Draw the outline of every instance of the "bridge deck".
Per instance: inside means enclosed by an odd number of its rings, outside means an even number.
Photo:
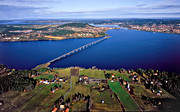
[[[104,37],[104,38],[97,40],[82,46],[69,52],[58,57],[46,63],[50,64],[49,65],[54,62],[62,59],[63,58],[64,58],[78,52],[80,52],[80,51],[85,49],[91,46],[101,42],[109,37]]]

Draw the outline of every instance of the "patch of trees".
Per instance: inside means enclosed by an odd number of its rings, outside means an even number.
[[[90,103],[90,96],[89,95],[85,96],[85,95],[78,92],[79,93],[76,93],[72,95],[71,94],[71,98],[67,98],[65,101],[64,96],[59,97],[56,101],[55,100],[54,106],[60,110],[61,111],[65,109],[70,107],[71,105],[72,107],[71,103],[74,103],[72,104],[76,103],[80,101],[85,101],[83,102],[87,104],[86,107],[87,112],[88,111]],[[65,108],[61,108],[61,105],[65,106],[63,107]]]
[[[45,28],[34,28],[31,30],[38,31],[46,31],[50,28],[47,27]]]
[[[98,34],[102,36],[106,36],[107,34],[103,32],[99,32]]]
[[[37,70],[38,72],[42,73],[43,72],[47,72],[51,70],[50,68],[41,68]]]
[[[59,27],[78,27],[83,28],[87,26],[89,24],[85,23],[67,23],[69,24],[64,24]]]
[[[150,82],[152,81],[158,83],[159,85],[160,86],[167,91],[172,94],[175,95],[180,92],[180,75],[176,73],[172,73],[157,71],[151,69],[145,70],[141,69],[137,69],[136,72],[142,76],[146,81]],[[143,74],[146,74],[147,77],[145,78]],[[146,86],[148,86],[147,84]]]
[[[111,74],[110,73],[106,73],[105,76],[106,80],[107,79],[111,78]]]
[[[12,75],[7,75],[0,78],[0,94],[4,92],[6,92],[10,90],[21,91],[26,90],[24,89],[28,90],[26,89],[30,90],[34,88],[36,84],[36,82],[33,78],[29,78],[29,74],[32,74],[36,72],[34,71],[23,70],[21,71],[14,71],[10,74]]]
[[[76,32],[72,30],[58,30],[54,32],[49,34],[49,35],[54,36],[60,36],[70,34],[72,34]]]
[[[7,68],[8,67],[2,64],[0,64],[0,75],[8,74],[11,70]]]
[[[155,98],[151,98],[143,95],[143,96],[140,98],[146,102],[143,103],[147,104],[151,104],[155,106],[158,106],[162,104],[162,103],[161,99]]]

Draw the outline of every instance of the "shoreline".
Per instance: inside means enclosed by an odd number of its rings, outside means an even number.
[[[109,68],[100,68],[96,66],[91,65],[93,66],[90,67],[76,66],[60,67],[48,67],[50,66],[46,67],[41,67],[43,68],[56,69],[60,69],[73,68],[88,69],[96,69],[104,71],[109,70],[113,70],[117,71],[121,69],[128,70],[134,70],[141,69],[146,70],[150,69],[153,70],[157,70],[163,72],[173,73],[180,74],[180,72],[176,72],[165,70],[156,69],[150,68],[122,68],[124,67],[116,68],[112,69],[114,68],[107,69]],[[35,65],[34,67],[27,69],[22,69],[10,68],[10,67],[6,65],[8,69],[23,70],[35,70],[36,67],[43,65],[44,64],[37,64],[39,65]],[[2,64],[1,62],[0,64]],[[3,65],[5,65],[4,63]],[[40,67],[39,69],[41,69]]]
[[[131,28],[124,26],[120,26],[117,24],[118,25],[115,24],[111,24],[114,25],[118,26],[120,27],[116,27],[112,29],[124,29],[122,28],[130,30],[142,31],[156,33],[160,33],[171,34],[175,34],[180,35],[180,33],[166,32],[162,32],[150,31],[137,29]],[[99,25],[111,25],[109,24],[96,24]]]
[[[61,39],[50,38],[46,37],[48,39],[37,40],[39,39],[29,40],[6,40],[4,41],[0,40],[0,42],[8,42],[6,43],[11,42],[29,42],[42,41],[58,41],[62,40],[75,39],[92,39],[101,38],[106,36],[110,36],[109,35],[105,33],[107,35],[96,37],[82,37],[84,38],[80,37],[68,38],[65,37]],[[109,30],[105,31],[106,32]],[[112,30],[111,28],[110,30]],[[59,35],[58,37],[60,37]]]
[[[101,36],[99,37],[95,37],[89,38],[83,37],[85,38],[71,38],[57,39],[52,39],[38,40],[19,40],[15,41],[17,40],[13,41],[2,41],[0,39],[0,42],[4,43],[2,42],[6,43],[7,42],[7,43],[12,42],[29,42],[42,41],[58,41],[72,39],[91,39],[102,38],[106,36]]]

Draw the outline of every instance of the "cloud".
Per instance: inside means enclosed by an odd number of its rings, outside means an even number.
[[[143,5],[137,8],[139,8],[140,9],[147,10],[151,9],[149,10],[157,10],[161,9],[159,10],[173,9],[180,9],[180,4],[172,4],[168,5],[154,5],[150,6],[146,5],[143,6]]]
[[[38,7],[43,7],[47,6],[46,7],[50,5],[48,4],[54,3],[58,3],[56,2],[60,3],[62,1],[60,0],[0,0],[0,5],[16,6],[23,6]]]
[[[16,18],[14,19],[18,18],[22,18],[26,17],[26,18],[30,17],[34,17],[40,15],[36,13],[38,10],[43,10],[48,8],[46,7],[33,7],[27,6],[29,7],[25,6],[14,6],[4,5],[0,5],[0,13],[1,19],[7,19]]]
[[[137,0],[126,0],[128,1],[120,0],[115,0],[114,4],[110,4],[104,0],[96,0],[98,1],[93,0],[90,2],[84,0],[86,2],[82,2],[83,0],[0,0],[0,13],[1,17],[0,19],[13,18],[30,18],[28,17],[35,18],[63,18],[84,17],[111,17],[132,16],[140,15],[147,16],[180,16],[178,10],[180,10],[180,2],[172,2],[172,0],[166,0],[162,2],[156,2],[156,0],[149,0],[146,2],[142,2],[146,0],[141,0],[141,2],[136,3]],[[90,3],[93,4],[98,3],[102,5],[92,6],[91,7]],[[76,5],[72,4],[76,2]],[[89,6],[86,7],[87,3]],[[138,16],[141,17],[143,16]]]
[[[180,5],[159,5],[161,6],[152,7],[152,9],[172,9],[176,8],[177,9],[178,8],[179,10],[180,6]]]
[[[175,15],[178,16],[176,15],[180,16],[180,12],[175,12],[163,13],[159,12],[161,13],[152,13],[147,12],[143,13],[127,13],[123,15]]]
[[[26,10],[42,9],[46,8],[48,7],[38,7],[24,6],[18,6],[4,5],[0,5],[0,11],[8,11],[8,12],[12,10],[23,10],[21,9]]]
[[[143,7],[148,5],[146,4],[140,4],[136,5],[136,7]]]

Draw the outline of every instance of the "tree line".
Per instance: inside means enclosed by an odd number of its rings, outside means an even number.
[[[21,91],[26,90],[30,90],[34,88],[36,84],[36,80],[33,80],[35,79],[29,77],[29,75],[35,73],[35,71],[27,70],[17,70],[19,71],[14,71],[9,75],[4,76],[0,78],[0,94],[6,92],[10,90]]]

